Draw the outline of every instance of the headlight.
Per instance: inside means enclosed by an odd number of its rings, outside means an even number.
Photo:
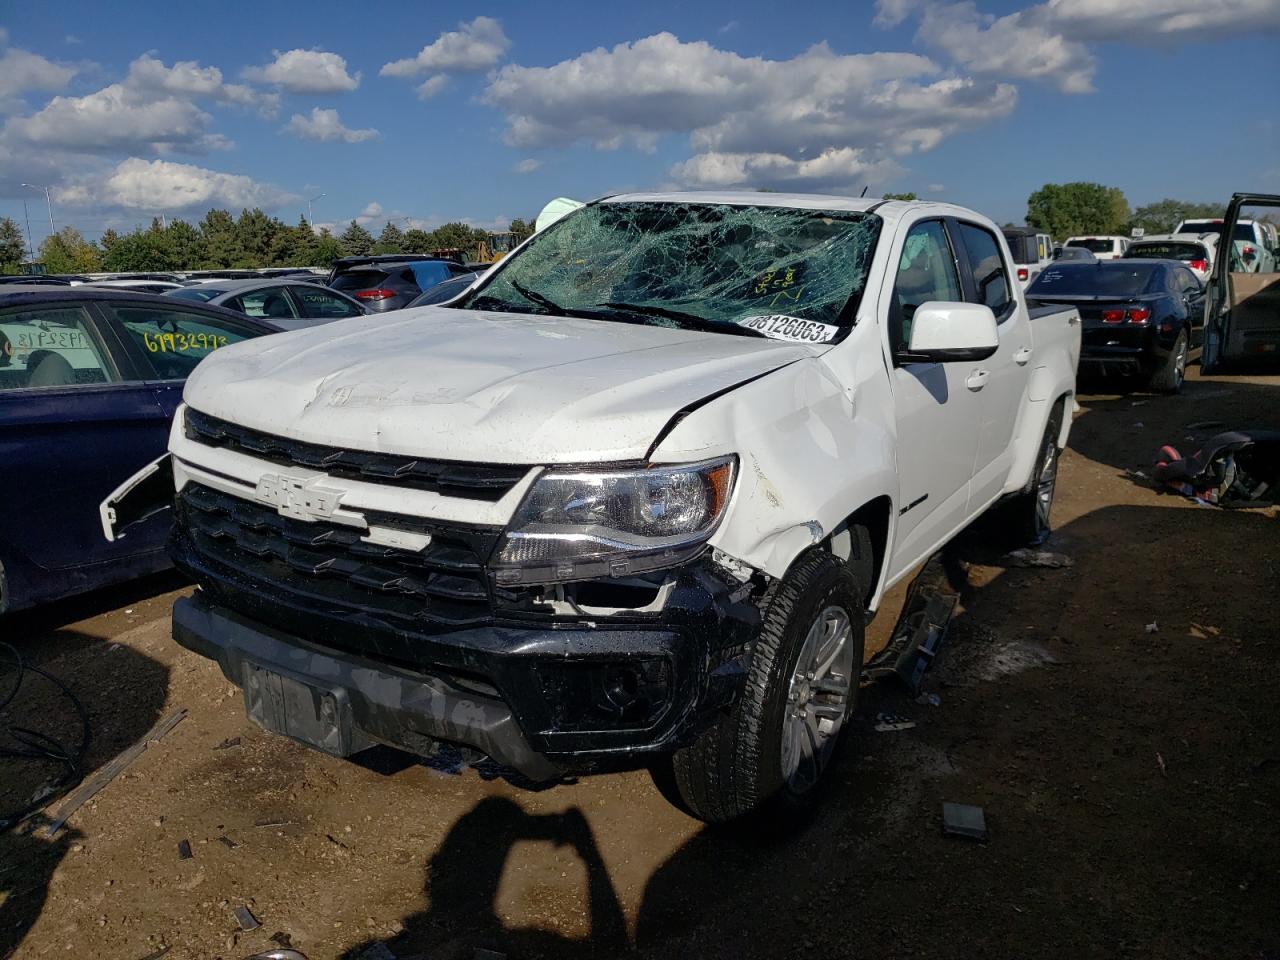
[[[535,482],[511,521],[492,564],[499,584],[559,582],[607,576],[619,577],[680,563],[695,554],[715,530],[732,491],[737,458],[724,457],[696,464],[601,472],[547,472]]]

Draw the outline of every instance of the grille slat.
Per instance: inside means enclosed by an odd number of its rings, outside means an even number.
[[[498,535],[498,530],[424,520],[419,532],[429,533],[433,539],[423,551],[417,552],[364,542],[359,529],[332,524],[314,523],[282,517],[272,508],[189,482],[178,496],[180,518],[199,553],[239,571],[265,588],[310,597],[323,597],[326,604],[363,612],[376,609],[381,614],[452,625],[482,621],[492,617],[492,604],[483,564]],[[408,527],[403,518],[395,518],[401,528]]]
[[[280,466],[300,466],[323,471],[334,477],[382,483],[436,492],[441,495],[493,502],[499,500],[523,478],[530,468],[520,465],[473,464],[346,449],[294,440],[246,428],[187,408],[185,416],[185,434],[188,439],[206,446],[241,452]]]

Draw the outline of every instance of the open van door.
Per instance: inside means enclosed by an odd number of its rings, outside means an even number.
[[[1273,244],[1261,244],[1254,239],[1236,240],[1236,224],[1241,220],[1280,219],[1280,195],[1235,193],[1228,206],[1208,284],[1206,302],[1204,343],[1201,363],[1203,372],[1211,372],[1231,362],[1254,360],[1280,360],[1280,252]]]
[[[143,468],[110,493],[98,507],[104,536],[109,541],[114,542],[125,537],[127,529],[172,506],[175,494],[175,485],[170,454],[166,453]]]

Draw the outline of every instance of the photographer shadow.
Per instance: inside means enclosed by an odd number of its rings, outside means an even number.
[[[559,814],[530,815],[511,799],[491,795],[459,819],[426,867],[427,909],[403,920],[404,930],[385,945],[398,957],[430,956],[433,960],[471,959],[479,949],[522,958],[554,957],[561,958],[612,956],[629,951],[629,940],[622,908],[587,821],[576,807]],[[590,935],[581,940],[543,929],[509,927],[497,913],[496,900],[507,861],[515,845],[528,841],[573,848],[586,868]],[[358,960],[373,944],[365,942],[343,953],[344,960]]]

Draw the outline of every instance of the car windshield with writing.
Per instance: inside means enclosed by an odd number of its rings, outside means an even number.
[[[839,341],[852,325],[882,221],[872,213],[667,201],[631,201],[589,205],[559,221],[506,261],[489,281],[459,302],[456,306],[493,311],[577,317],[818,343]]]
[[[1065,296],[1076,297],[1085,296],[1136,296],[1150,291],[1161,264],[1124,261],[1103,261],[1089,264],[1056,264],[1044,270],[1027,289],[1027,296],[1033,298],[1038,296],[1047,299]]]
[[[1203,244],[1196,242],[1180,242],[1176,241],[1154,242],[1133,243],[1127,253],[1127,258],[1152,259],[1172,259],[1187,262],[1207,260],[1207,253]]]

